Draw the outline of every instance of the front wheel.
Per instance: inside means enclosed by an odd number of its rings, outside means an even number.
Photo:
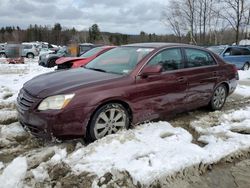
[[[127,111],[121,104],[115,103],[111,103],[103,106],[98,109],[93,116],[90,122],[88,139],[92,141],[95,140],[99,139],[107,135],[113,134],[122,129],[128,129],[129,127],[129,115]]]
[[[7,57],[5,53],[0,53],[0,58],[6,58]]]
[[[222,84],[223,85],[219,85],[214,91],[212,98],[210,102],[210,106],[212,110],[220,110],[223,106],[226,100],[227,96],[227,90],[226,86]]]

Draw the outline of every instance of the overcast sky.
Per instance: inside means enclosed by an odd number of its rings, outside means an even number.
[[[79,30],[88,29],[92,24],[97,23],[102,31],[117,32],[131,34],[137,34],[141,31],[148,33],[164,34],[169,31],[161,22],[161,15],[162,11],[166,6],[167,0],[0,0],[1,3],[0,8],[0,26],[8,26],[10,25],[19,26],[26,29],[29,24],[48,25],[52,26],[57,22],[69,28],[74,27]]]

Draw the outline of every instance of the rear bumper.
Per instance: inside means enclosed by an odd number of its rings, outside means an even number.
[[[238,84],[238,80],[235,78],[236,79],[232,79],[228,82],[229,84],[229,90],[228,95],[231,95],[235,90]]]

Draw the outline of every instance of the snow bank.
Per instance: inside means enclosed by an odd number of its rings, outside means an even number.
[[[204,148],[208,155],[203,161],[205,163],[215,163],[227,156],[237,152],[238,151],[248,149],[250,146],[250,107],[232,112],[231,113],[222,115],[219,121],[220,123],[219,125],[211,127],[202,127],[203,118],[200,118],[199,120],[192,122],[192,127],[201,135],[198,140],[206,144]]]
[[[121,171],[127,170],[135,180],[147,184],[158,178],[178,171],[185,168],[185,167],[200,163],[207,153],[202,148],[192,143],[192,135],[182,128],[173,128],[168,122],[159,122],[157,123],[151,123],[139,126],[134,130],[132,130],[121,132],[115,135],[112,135],[95,142],[84,148],[79,149],[72,153],[65,161],[65,162],[69,164],[76,173],[79,173],[85,171],[92,172],[100,176],[107,172],[109,172],[113,169]]]
[[[27,162],[25,157],[17,157],[19,158],[15,158],[4,170],[2,174],[1,176],[0,174],[0,180],[1,188],[21,188],[23,184],[23,182],[22,182],[26,174],[27,168]]]

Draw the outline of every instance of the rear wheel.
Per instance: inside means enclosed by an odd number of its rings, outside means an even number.
[[[99,139],[107,135],[116,133],[119,130],[124,129],[128,129],[129,127],[129,115],[127,111],[121,104],[115,103],[109,103],[99,108],[95,113],[92,118],[90,122],[88,139],[92,141],[98,139]]]
[[[225,85],[222,84],[218,86],[214,91],[212,98],[210,102],[210,106],[212,110],[220,110],[223,106],[226,100],[227,96],[227,89]]]
[[[34,54],[30,53],[28,53],[27,56],[27,58],[32,59],[34,58]]]
[[[247,70],[249,70],[249,63],[246,63],[244,64],[242,69],[246,71]]]

